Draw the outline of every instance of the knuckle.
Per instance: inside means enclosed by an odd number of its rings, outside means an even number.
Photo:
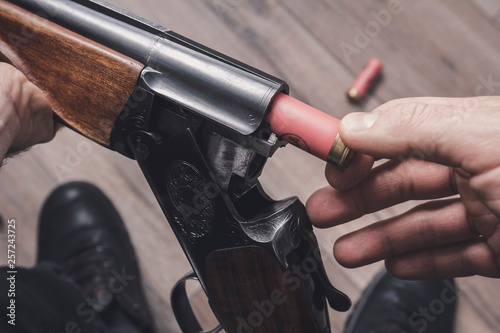
[[[414,200],[417,198],[418,194],[416,185],[412,176],[414,173],[414,168],[420,166],[412,160],[406,160],[401,162],[395,170],[396,174],[401,181],[398,184],[399,196],[407,200]]]
[[[412,157],[425,160],[431,155],[434,154],[439,146],[449,141],[449,137],[454,135],[455,131],[454,129],[462,123],[465,116],[463,109],[452,107],[448,105],[432,105],[426,101],[411,101],[409,102],[400,104],[393,108],[390,113],[387,113],[386,120],[391,128],[395,128],[396,140],[404,136],[407,140],[407,153]]]
[[[4,102],[14,106],[15,107],[18,101],[22,96],[25,84],[29,82],[26,77],[22,73],[12,66],[7,64],[3,64],[0,68],[0,72],[2,75],[2,81],[0,84],[0,96]]]
[[[472,267],[474,267],[473,259],[471,258],[470,251],[468,251],[468,248],[465,248],[461,250],[460,255],[460,263],[461,267],[465,270],[471,270],[472,272]]]
[[[27,81],[27,80],[24,74],[14,67],[12,65],[4,63],[0,63],[0,71],[5,80],[3,80],[4,84],[2,85],[9,85],[5,83],[8,83],[21,82]]]
[[[410,103],[402,104],[395,108],[389,120],[395,125],[401,128],[412,128],[419,127],[428,122],[428,114],[425,112],[428,106],[426,103],[421,103],[414,102]]]
[[[352,198],[353,202],[353,206],[355,207],[355,211],[358,212],[358,215],[362,216],[374,210],[369,207],[368,200],[367,200],[371,195],[367,192],[367,188],[362,187],[357,191],[359,191],[356,196],[355,194]]]
[[[395,248],[394,248],[392,239],[388,236],[388,234],[383,232],[379,232],[377,235],[381,244],[384,258],[390,258],[397,254],[396,253]]]
[[[3,62],[0,62],[0,71],[3,73],[14,70],[15,68],[11,65],[7,63]]]

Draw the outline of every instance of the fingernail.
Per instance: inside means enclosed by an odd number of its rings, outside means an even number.
[[[370,113],[353,113],[348,115],[342,119],[343,126],[348,130],[356,131],[360,131],[369,129],[375,123],[379,116],[378,114]]]

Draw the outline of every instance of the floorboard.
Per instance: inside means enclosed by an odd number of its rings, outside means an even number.
[[[478,93],[499,95],[500,87],[493,87],[491,91],[480,88],[485,79],[500,80],[500,69],[498,65],[500,1],[494,0],[402,0],[398,12],[381,18],[382,12],[388,12],[393,1],[271,0],[141,0],[110,0],[116,5],[172,29],[181,34],[286,80],[292,88],[292,95],[337,117],[356,111],[369,111],[386,101],[409,96],[442,96],[453,97],[474,96]],[[171,286],[190,268],[138,167],[134,162],[107,150],[66,129],[50,143],[38,146],[22,156],[11,160],[0,170],[0,210],[3,220],[0,244],[6,244],[5,220],[14,217],[18,223],[18,265],[31,266],[36,262],[37,216],[44,199],[55,186],[71,180],[86,180],[98,185],[113,200],[125,221],[139,256],[147,295],[152,306],[159,332],[180,332],[172,314],[169,297]],[[261,179],[266,190],[274,199],[295,195],[305,202],[313,191],[327,184],[324,178],[324,163],[292,147],[287,147],[279,150],[269,162]],[[500,332],[500,281],[480,277],[458,278],[460,300],[456,332]],[[356,300],[376,272],[382,267],[381,263],[351,270],[341,267],[332,256],[332,244],[340,236],[367,224],[399,214],[414,206],[416,202],[409,202],[362,218],[352,223],[326,230],[316,230],[328,272],[334,285]],[[362,105],[355,106],[346,101],[345,94],[349,85],[368,58],[373,56],[378,57],[386,64],[384,79]],[[191,286],[199,314],[208,322],[212,322],[200,286]],[[333,332],[341,332],[348,313],[331,312]],[[377,25],[377,16],[382,22],[362,44],[356,45],[356,33]],[[348,55],[341,49],[346,43],[357,48],[358,52]],[[5,264],[6,259],[1,257],[0,264]]]

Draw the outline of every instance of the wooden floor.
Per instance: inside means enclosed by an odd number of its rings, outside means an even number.
[[[356,111],[369,111],[382,103],[395,98],[415,96],[474,96],[481,85],[487,80],[500,81],[500,0],[401,0],[401,12],[384,18],[383,26],[376,24],[374,14],[391,8],[389,0],[161,0],[111,0],[114,4],[288,81],[292,88],[292,95],[337,117]],[[87,180],[101,187],[113,200],[126,222],[139,256],[146,291],[154,313],[159,332],[180,332],[172,314],[169,298],[171,286],[190,268],[138,167],[134,162],[102,148],[68,130],[62,130],[53,142],[33,149],[23,156],[10,161],[0,172],[0,211],[4,219],[15,218],[18,223],[18,265],[33,266],[36,256],[37,215],[44,199],[55,186],[70,180]],[[324,163],[304,154],[293,147],[282,148],[269,162],[261,179],[265,188],[275,199],[297,194],[304,202],[315,189],[327,185],[323,175]],[[460,299],[456,333],[500,332],[500,280],[477,277],[459,279]],[[334,284],[356,300],[376,272],[382,267],[381,263],[358,269],[345,269],[336,262],[331,254],[332,244],[340,235],[370,223],[402,212],[413,206],[413,201],[366,217],[354,222],[328,230],[317,230],[329,275]],[[345,92],[355,75],[372,55],[378,57],[386,64],[385,77],[372,96],[360,107],[346,103]],[[371,36],[348,58],[342,50],[341,42],[355,47],[356,30],[368,28]],[[341,332],[347,314],[331,312],[333,332]],[[500,94],[499,85],[480,89],[483,94]],[[2,248],[6,246],[5,225],[0,236]],[[200,288],[194,286],[192,292],[202,302]],[[208,317],[209,308],[201,306],[199,312]],[[7,256],[0,256],[0,264],[5,264]]]

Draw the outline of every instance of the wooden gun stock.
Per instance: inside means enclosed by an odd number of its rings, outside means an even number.
[[[213,252],[207,257],[207,275],[208,289],[214,294],[210,299],[216,315],[228,332],[251,333],[285,332],[290,333],[323,332],[317,325],[317,320],[314,316],[318,309],[313,310],[310,300],[305,289],[307,284],[315,284],[313,276],[306,274],[304,280],[290,270],[284,270],[270,253],[263,248],[255,247],[244,247]],[[322,294],[317,300],[321,307],[326,307]],[[291,265],[298,268],[301,263],[297,262]],[[327,318],[323,317],[325,328]],[[319,288],[315,285],[313,289]]]
[[[0,3],[0,55],[3,60],[9,62],[21,71],[49,97],[54,111],[64,124],[100,144],[109,147],[109,140],[112,126],[132,94],[144,65],[36,15],[3,0]]]

